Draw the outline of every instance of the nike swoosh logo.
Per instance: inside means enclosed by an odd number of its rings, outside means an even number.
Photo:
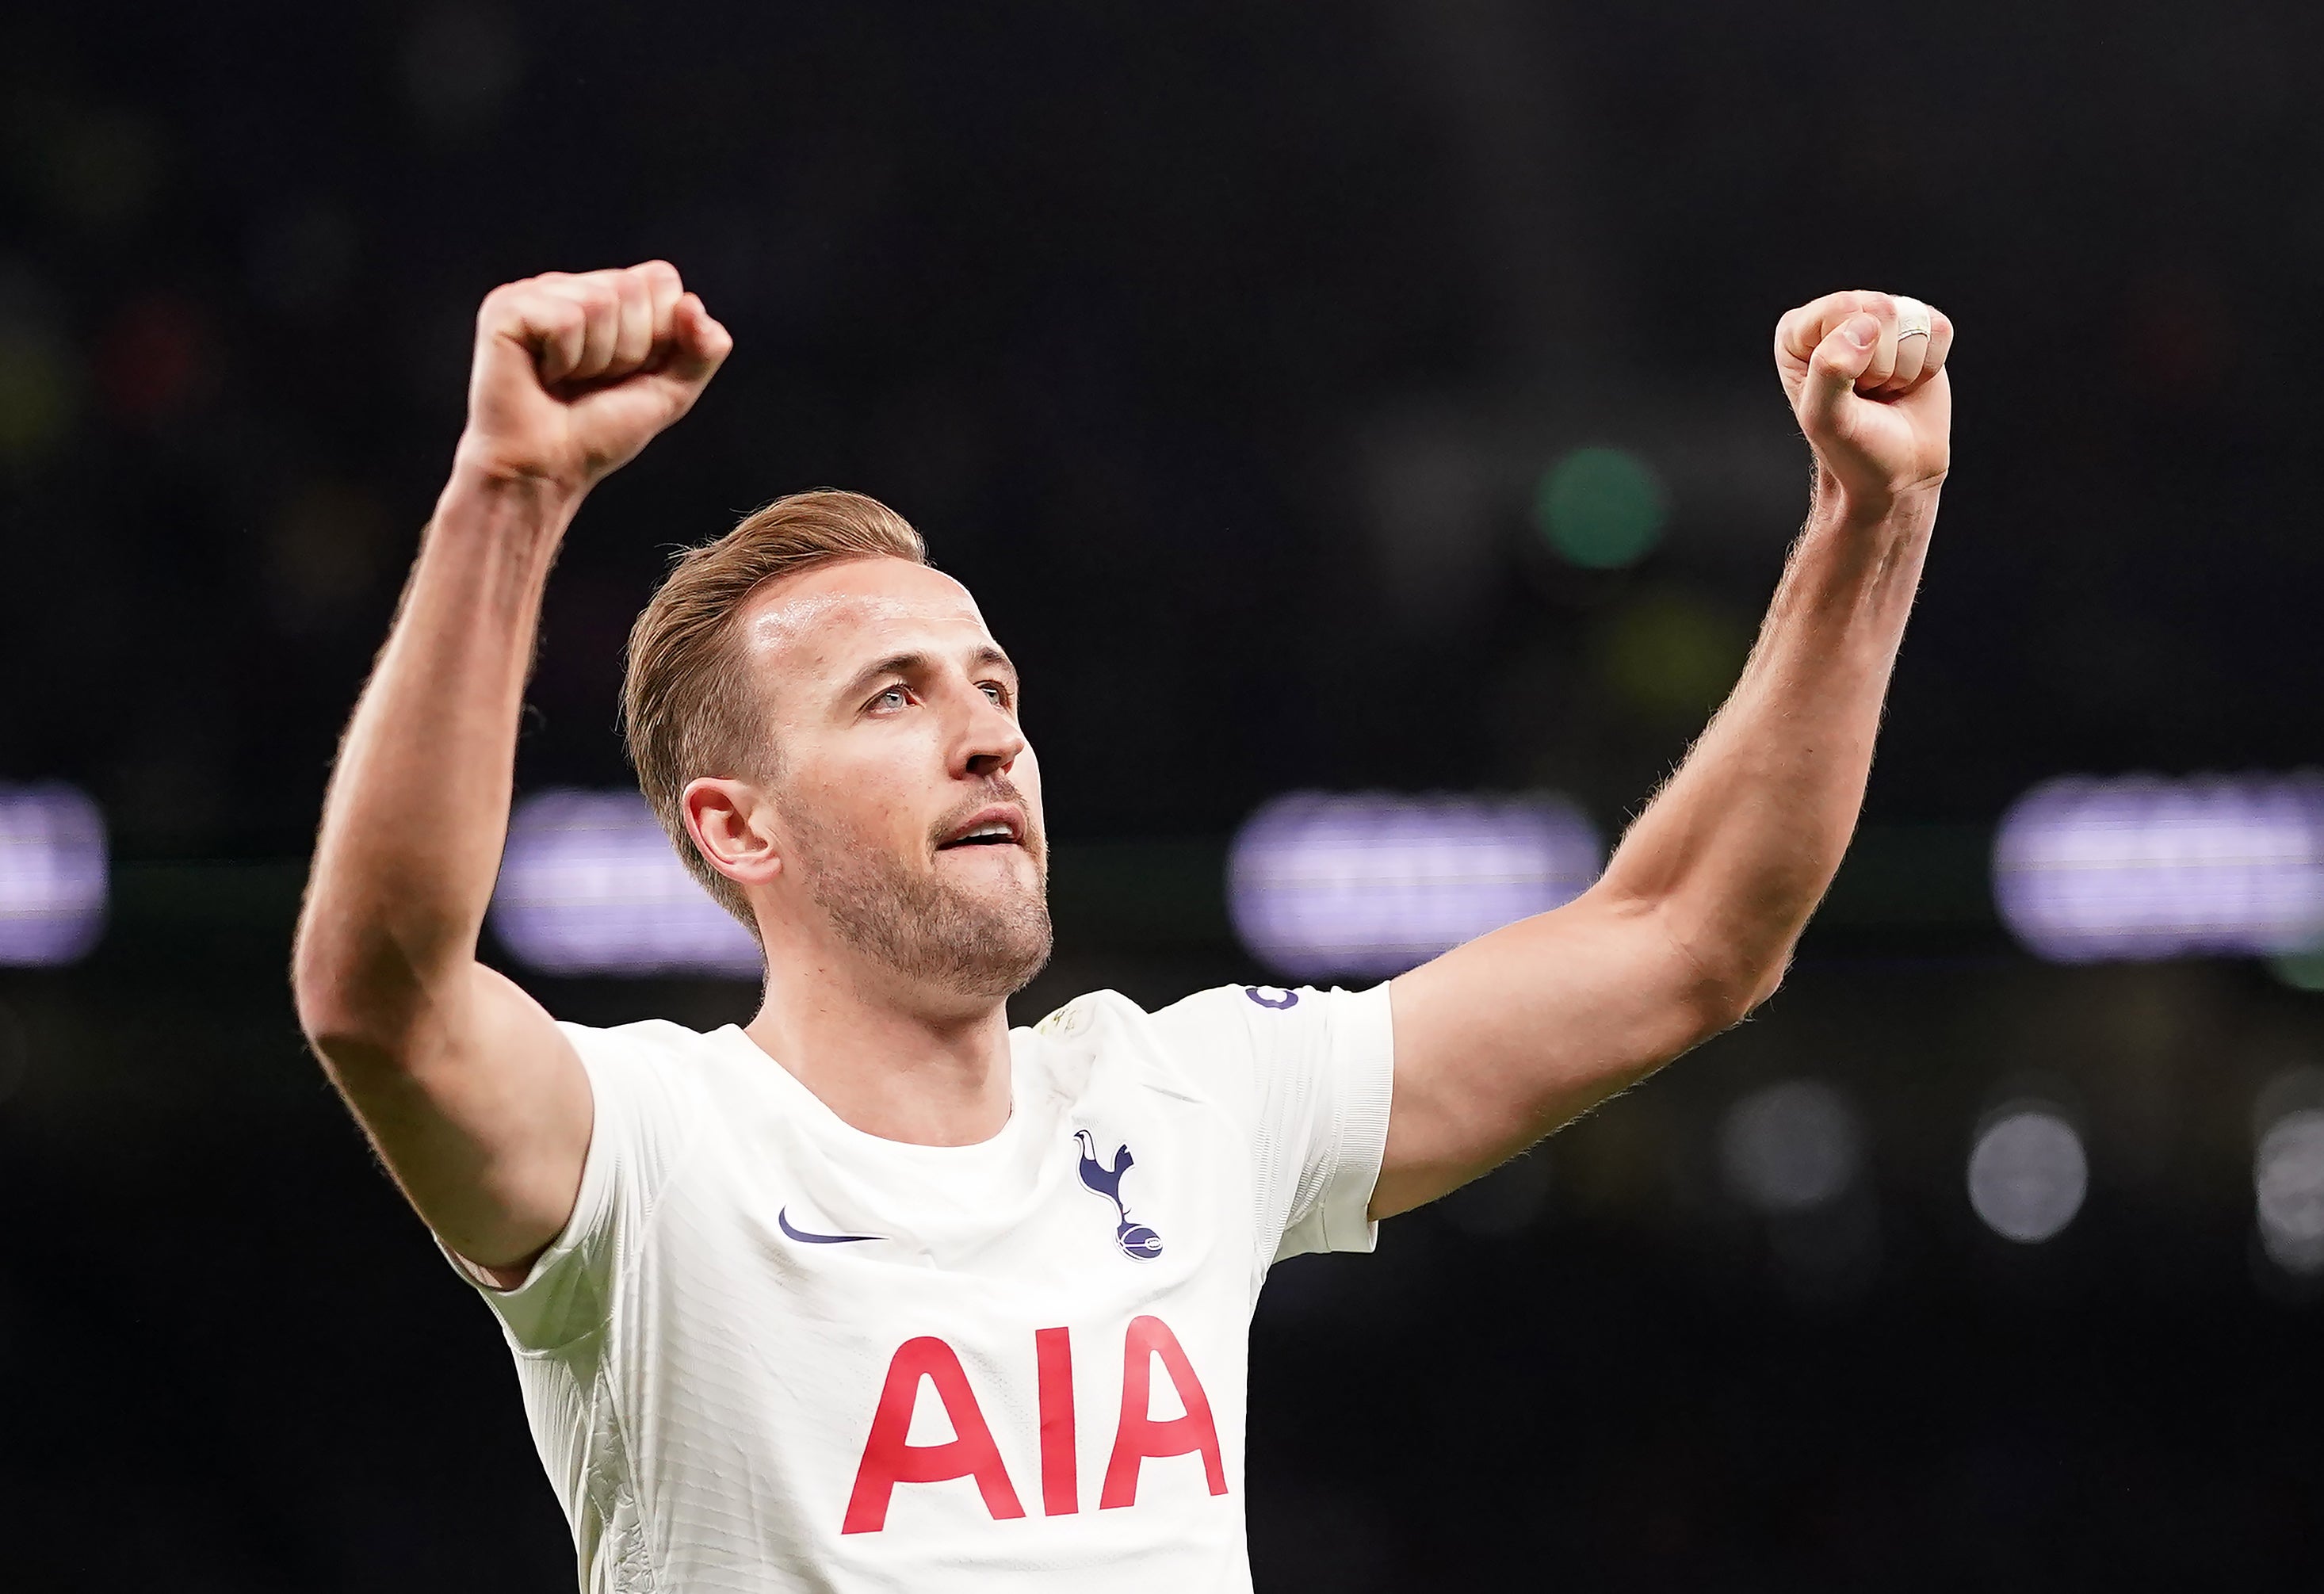
[[[881,1239],[885,1237],[863,1234],[826,1234],[803,1230],[789,1223],[786,1207],[779,1211],[779,1226],[783,1233],[792,1240],[812,1244],[844,1244]]]

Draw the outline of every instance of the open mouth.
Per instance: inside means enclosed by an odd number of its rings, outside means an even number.
[[[1018,846],[1022,844],[1020,820],[1012,811],[986,810],[972,816],[969,820],[936,845],[939,851],[968,847]]]

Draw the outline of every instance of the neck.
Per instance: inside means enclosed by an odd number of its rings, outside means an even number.
[[[882,1138],[925,1145],[954,1146],[979,1143],[999,1133],[1010,1114],[1010,1058],[1005,1003],[932,1005],[829,959],[794,963],[771,946],[762,1009],[745,1028],[752,1039],[852,1128]]]

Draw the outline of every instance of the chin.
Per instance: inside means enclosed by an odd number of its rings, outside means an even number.
[[[1052,941],[1043,870],[1037,853],[1015,845],[942,850],[928,868],[913,868],[897,855],[858,851],[816,860],[814,894],[839,936],[909,982],[946,991],[956,999],[997,1002],[1024,987],[1047,963]],[[1003,854],[981,861],[962,852]]]

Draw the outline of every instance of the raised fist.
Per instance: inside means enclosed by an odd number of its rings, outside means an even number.
[[[1821,465],[1849,501],[1869,510],[1882,510],[1913,491],[1941,483],[1949,466],[1950,389],[1943,367],[1954,336],[1949,318],[1918,300],[1878,292],[1853,290],[1827,295],[1784,315],[1775,330],[1774,355],[1797,419]]]
[[[684,287],[675,267],[657,260],[626,269],[541,275],[494,289],[480,309],[471,375],[468,421],[456,456],[461,466],[494,476],[530,478],[577,494],[633,457],[660,431],[687,413],[732,348],[732,336]]]

